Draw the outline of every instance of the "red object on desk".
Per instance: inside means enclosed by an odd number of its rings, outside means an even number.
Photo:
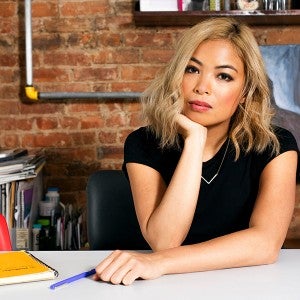
[[[0,214],[0,251],[11,251],[12,249],[12,247],[10,237],[6,220],[2,214]]]

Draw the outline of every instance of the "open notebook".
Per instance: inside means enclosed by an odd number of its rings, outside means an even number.
[[[0,253],[0,285],[3,285],[20,283],[36,281],[47,280],[53,279],[58,276],[58,272],[28,252],[23,250],[21,251],[12,251]]]

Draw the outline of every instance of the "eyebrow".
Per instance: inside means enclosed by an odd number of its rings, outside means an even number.
[[[230,65],[219,65],[221,66],[217,66],[216,69],[220,69],[227,68],[231,69],[238,73],[238,71],[234,66]],[[192,58],[190,60],[196,63],[201,66],[203,66],[203,63],[194,57],[190,57]]]

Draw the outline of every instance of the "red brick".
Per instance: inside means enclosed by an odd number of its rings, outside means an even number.
[[[17,4],[13,2],[9,1],[1,1],[0,4],[0,18],[7,18],[11,17],[15,15],[17,10]]]
[[[15,84],[16,85],[6,84],[2,84],[4,85],[0,85],[0,99],[10,99],[10,103],[11,101],[16,99],[16,94],[17,96],[20,90],[20,88],[19,86]],[[0,114],[2,113],[1,111]]]
[[[35,17],[41,18],[42,17],[52,17],[57,16],[58,12],[58,7],[56,3],[46,2],[39,2],[33,1],[32,6],[32,15],[33,19]]]
[[[157,73],[158,71],[160,69],[152,65],[142,66],[136,66],[130,65],[128,66],[122,66],[121,69],[121,78],[124,80],[135,80],[138,76],[139,80],[144,80],[153,79]]]
[[[99,128],[101,128],[104,124],[104,120],[102,119],[98,116],[88,116],[81,119],[81,129]]]
[[[99,134],[99,140],[101,144],[114,144],[116,142],[117,138],[117,132],[115,131],[101,131]]]
[[[299,29],[299,25],[298,27],[294,26],[295,27],[290,26],[292,27],[282,27],[282,28],[278,30],[277,28],[272,28],[272,32],[270,32],[268,36],[267,43],[272,45],[275,44],[300,44],[300,38],[299,33],[297,33]]]
[[[107,1],[101,0],[103,1],[99,0],[98,1],[94,1],[74,2],[64,3],[61,8],[61,12],[62,16],[69,16],[92,15],[103,14],[107,12],[108,10]]]
[[[15,121],[14,119],[0,118],[0,127],[2,131],[6,131],[11,130],[15,128]]]
[[[106,80],[104,81],[111,80],[115,80],[118,76],[118,72],[116,67],[106,67],[100,68],[102,67],[99,67],[95,68],[83,68],[74,70],[74,78],[76,81],[87,80],[95,80],[100,81]]]
[[[124,110],[125,109],[130,112],[138,112],[140,113],[142,108],[141,105],[142,104],[139,101],[127,103],[123,106],[125,106]]]
[[[110,63],[112,60],[112,55],[113,55],[111,50],[107,49],[105,50],[98,50],[96,54],[92,56],[92,60],[93,64],[101,64]]]
[[[85,104],[79,103],[72,103],[67,107],[68,113],[72,114],[74,113],[91,112],[97,112],[98,110],[98,104],[92,103],[83,103]]]
[[[133,127],[133,129],[129,129],[121,130],[120,133],[120,141],[123,145],[127,137],[134,129]]]
[[[110,127],[116,127],[123,126],[128,124],[128,116],[124,113],[120,112],[122,113],[118,113],[110,114],[106,119],[106,126]]]
[[[46,29],[47,27],[47,32],[59,34],[61,33],[64,34],[65,40],[69,46],[70,44],[71,46],[72,38],[70,38],[74,35],[78,36],[77,32],[92,31],[94,30],[94,26],[92,21],[88,18],[48,18],[43,20],[44,26]],[[33,28],[39,28],[40,19],[38,17],[37,19],[33,19]]]
[[[122,49],[117,49],[116,51],[112,53],[112,63],[123,64],[131,64],[138,63],[140,55],[139,54],[139,50],[137,49],[124,49],[120,48]]]
[[[35,72],[36,78],[36,82],[40,82],[57,81],[63,81],[67,82],[69,79],[69,74],[68,70],[64,69],[52,68],[45,69],[47,68],[42,68],[44,69],[37,69]]]
[[[59,124],[62,129],[79,129],[80,119],[78,118],[65,116],[60,119],[59,120]]]
[[[107,47],[117,47],[121,46],[122,42],[122,36],[118,33],[114,33],[110,31],[106,31],[101,33],[97,36],[97,37],[99,41],[99,43],[98,43],[100,47],[104,47],[104,51],[105,49],[106,51]]]
[[[142,92],[148,87],[151,80],[139,82],[133,81],[135,82],[127,82],[123,80],[120,82],[113,82],[111,85],[111,90],[116,91],[136,92]],[[138,99],[134,98],[133,101],[138,101]]]
[[[125,28],[132,27],[133,22],[134,24],[134,19],[132,15],[125,15],[127,16],[121,15],[115,16],[113,15],[109,15],[106,20],[108,24],[112,24],[113,22],[114,26],[115,26],[119,28]]]
[[[19,19],[15,17],[3,18],[0,17],[0,33],[3,34],[13,34],[15,37],[18,33],[18,26],[15,25],[17,24]],[[3,36],[2,34],[2,38],[3,40]]]
[[[1,109],[0,110],[0,114],[1,116],[14,115],[18,115],[20,112],[20,107],[18,102],[9,100],[11,101],[1,100],[0,98],[0,105]],[[8,121],[10,120],[12,119],[8,119]],[[0,80],[1,82],[1,78]]]
[[[96,158],[96,154],[95,149],[89,148],[76,148],[74,149],[66,149],[63,156],[62,155],[60,159],[64,158],[63,162],[65,163],[66,161],[73,162],[73,163],[67,165],[66,170],[66,175],[69,176],[79,175],[82,176],[86,174],[83,174],[83,169],[77,169],[77,171],[75,175],[73,169],[73,173],[70,173],[70,166],[71,166],[76,162],[80,162],[80,164],[94,162]],[[53,161],[57,163],[57,160]]]
[[[51,103],[47,103],[40,101],[36,101],[38,102],[22,103],[20,105],[20,113],[26,115],[31,114],[35,114],[39,115],[44,114],[52,114],[58,112],[62,112],[64,111],[64,107],[63,104]]]
[[[37,128],[41,130],[46,130],[57,129],[58,125],[58,122],[56,118],[48,118],[42,117],[44,118],[37,118],[36,121]]]
[[[157,49],[153,50],[149,49],[147,49],[143,51],[142,57],[142,61],[148,63],[162,63],[164,64],[168,62],[174,53],[174,51],[172,50],[161,50]]]
[[[162,49],[163,47],[167,47],[171,49],[173,44],[172,34],[170,32],[168,33],[161,33],[151,30],[150,32],[150,29],[147,33],[146,31],[140,32],[129,32],[124,34],[124,45],[128,46],[139,47],[150,47],[151,49],[156,48]]]
[[[46,83],[42,82],[44,83],[39,83],[39,87],[37,90],[40,92],[66,92],[91,92],[91,88],[86,83],[80,82],[74,83],[76,82],[70,82],[66,83],[60,82]],[[53,101],[59,103],[63,101],[55,101],[55,100]]]
[[[38,35],[33,35],[32,45],[33,49],[37,49],[45,51],[50,51],[55,49],[59,49],[62,45],[64,41],[63,40],[61,36],[55,33],[54,35],[49,35],[39,33]]]
[[[91,64],[89,56],[85,53],[81,53],[77,52],[79,53],[55,53],[55,55],[52,54],[54,53],[49,53],[45,54],[44,59],[44,63],[51,66],[59,65],[62,66],[64,65],[69,66],[74,66],[78,65],[83,66],[87,66]]]
[[[84,133],[81,130],[80,132],[76,132],[69,134],[73,142],[73,146],[78,147],[76,146],[81,146],[94,145],[96,140],[95,134],[94,132]]]
[[[98,64],[106,64],[110,63],[115,64],[127,64],[138,63],[139,61],[139,50],[137,49],[132,49],[124,48],[126,49],[120,48],[115,49],[117,50],[104,50],[100,51],[95,55],[93,59],[93,63]]]
[[[6,134],[3,139],[4,140],[3,147],[6,148],[15,148],[19,147],[20,143],[19,138],[17,134]]]
[[[115,1],[114,4],[114,10],[118,16],[121,15],[125,14],[126,15],[132,15],[132,11],[134,4],[132,1]]]
[[[108,158],[112,159],[122,159],[123,157],[123,147],[105,146],[106,147],[101,147],[102,151],[103,158],[108,159]]]
[[[56,147],[71,147],[73,146],[72,139],[68,133],[60,133],[52,132],[54,133],[44,134],[34,134],[36,135],[27,134],[22,137],[22,146],[25,147],[49,147],[47,148]]]
[[[142,117],[140,112],[137,113],[132,113],[130,119],[130,126],[134,127],[138,127],[143,125],[145,123],[143,122],[141,117]]]
[[[7,83],[13,83],[17,81],[19,77],[19,73],[15,70],[13,69],[9,69],[5,68],[7,69],[2,69],[0,73],[0,82]]]
[[[14,120],[14,125],[15,129],[17,129],[21,131],[28,131],[33,130],[34,126],[34,118],[30,117],[26,117],[28,118],[23,118]]]
[[[82,134],[82,140],[84,145],[90,145],[94,146],[96,143],[96,132],[94,131],[91,132]]]
[[[18,61],[16,56],[12,56],[11,54],[0,54],[0,66],[3,67],[12,67],[16,66]]]

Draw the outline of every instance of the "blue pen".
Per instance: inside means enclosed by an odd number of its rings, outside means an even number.
[[[92,270],[81,273],[65,279],[61,281],[55,283],[50,286],[50,289],[54,289],[60,286],[71,283],[78,280],[82,278],[88,277],[96,273],[95,269],[92,269]]]

